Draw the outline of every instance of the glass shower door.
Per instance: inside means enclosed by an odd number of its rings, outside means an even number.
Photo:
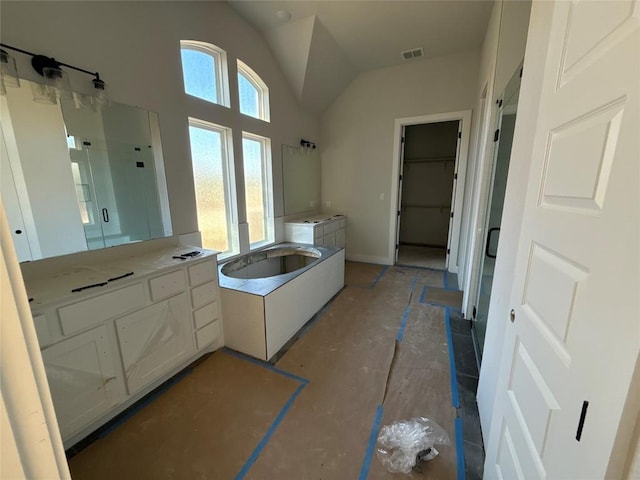
[[[520,85],[520,67],[506,86],[498,116],[499,137],[494,150],[494,159],[491,189],[486,216],[484,249],[481,266],[479,271],[478,288],[474,311],[473,333],[479,360],[481,360],[487,326],[488,314],[492,286],[499,239],[501,222],[515,125]]]
[[[84,140],[81,149],[70,148],[72,167],[79,205],[88,247],[91,250],[164,236],[161,212],[152,151],[148,146],[96,140],[90,141]]]

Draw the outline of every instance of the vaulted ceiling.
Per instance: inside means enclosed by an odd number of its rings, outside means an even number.
[[[407,61],[416,61],[480,48],[484,37],[493,4],[493,0],[419,0],[415,1],[391,0],[347,1],[227,0],[235,10],[264,35],[295,93],[304,106],[314,112],[322,112],[359,73],[369,70],[397,65]],[[424,57],[405,61],[401,53],[405,50],[423,48]]]

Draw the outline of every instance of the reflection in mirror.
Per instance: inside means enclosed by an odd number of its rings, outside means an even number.
[[[117,104],[97,109],[81,106],[72,99],[60,99],[61,107],[33,102],[29,82],[24,81],[26,88],[10,89],[1,101],[1,146],[3,183],[2,196],[20,261],[32,260],[172,235],[157,115],[134,107]]]
[[[479,280],[480,286],[476,299],[476,320],[473,325],[478,357],[481,361],[484,348],[484,341],[487,327],[488,315],[498,247],[510,159],[516,120],[521,79],[520,72],[522,67],[518,67],[502,93],[496,128],[499,133],[494,149],[491,184],[485,229],[486,233],[484,254],[482,258],[479,273]]]
[[[284,212],[285,216],[308,212],[319,209],[320,204],[320,155],[318,149],[303,148],[286,145],[282,145],[284,205]]]

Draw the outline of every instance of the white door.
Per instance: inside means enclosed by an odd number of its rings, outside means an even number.
[[[456,213],[457,208],[455,200],[457,195],[458,177],[462,131],[461,120],[458,123],[458,136],[456,148],[454,172],[454,176],[450,203],[451,207],[450,211],[454,214],[461,215],[461,211]],[[454,232],[454,218],[452,214],[449,220],[447,244],[445,263],[445,270],[449,270],[449,265],[452,243],[452,239]]]
[[[397,201],[396,228],[395,249],[394,260],[394,264],[398,262],[400,230],[402,199],[403,174],[404,160],[405,142],[406,126],[402,125],[401,128],[401,135],[399,163],[399,179]]]
[[[499,317],[507,326],[485,465],[485,479],[605,479],[640,348],[640,323],[638,319],[640,220],[639,122],[640,46],[637,2],[556,2],[533,2],[530,32],[525,62],[522,95],[528,95],[527,72],[543,72],[536,128],[529,132],[516,130],[515,143],[532,134],[533,148],[523,216],[511,296],[514,322]],[[522,110],[521,116],[536,114]]]
[[[20,203],[15,184],[14,178],[4,137],[4,133],[0,128],[0,190],[6,214],[17,256],[20,262],[32,260],[32,255],[30,247]]]

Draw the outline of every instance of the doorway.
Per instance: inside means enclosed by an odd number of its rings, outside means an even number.
[[[460,120],[404,126],[403,138],[402,172],[398,228],[398,264],[443,270],[446,266],[455,178],[455,171],[458,149]]]
[[[499,100],[499,108],[494,139],[494,151],[488,202],[485,217],[484,239],[481,264],[478,273],[477,283],[478,287],[472,311],[472,331],[478,367],[481,363],[488,317],[492,286],[497,255],[502,215],[516,119],[522,71],[520,66],[513,75]]]
[[[394,158],[391,180],[391,194],[390,211],[389,246],[387,260],[388,264],[399,264],[398,257],[400,242],[400,233],[402,214],[401,208],[405,160],[405,134],[408,127],[452,122],[457,125],[457,132],[455,161],[448,163],[453,164],[453,179],[446,187],[453,187],[450,191],[449,203],[441,205],[450,208],[448,220],[445,213],[445,219],[448,223],[448,229],[444,269],[452,273],[459,273],[458,252],[460,244],[460,237],[462,214],[461,206],[463,205],[467,160],[469,148],[471,117],[472,111],[463,111],[433,114],[413,117],[397,118],[394,123]],[[419,163],[412,163],[409,168],[416,167]],[[441,249],[442,242],[436,247]],[[441,160],[439,166],[444,168]],[[417,156],[412,158],[422,158]]]

